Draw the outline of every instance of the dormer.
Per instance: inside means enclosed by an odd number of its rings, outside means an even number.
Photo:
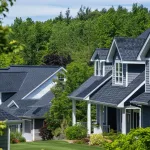
[[[112,62],[112,85],[115,86],[122,86],[127,87],[143,70],[144,72],[144,63],[141,61],[137,61],[137,56],[141,49],[144,41],[140,39],[129,38],[121,37],[116,37],[113,41],[107,57],[107,62]]]
[[[112,65],[111,63],[107,63],[106,60],[106,59],[109,49],[103,48],[97,48],[94,53],[91,59],[92,62],[94,62],[94,75],[97,76],[105,76],[108,72],[112,70]]]

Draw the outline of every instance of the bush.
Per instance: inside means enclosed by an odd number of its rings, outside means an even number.
[[[72,140],[81,140],[81,139],[86,137],[87,135],[87,129],[86,128],[82,126],[76,126],[78,125],[75,126],[67,127],[65,131],[66,137],[67,139]]]
[[[53,135],[51,130],[47,129],[47,126],[46,125],[44,126],[40,129],[40,133],[39,134],[43,140],[49,140],[53,138]]]
[[[107,143],[105,146],[105,149],[108,150],[150,150],[150,127],[146,128],[140,128],[135,130],[131,130],[127,135],[122,135],[122,134],[118,136],[118,137],[115,141],[111,143]]]
[[[22,138],[22,134],[19,132],[11,132],[10,135],[10,142],[14,144],[14,143],[25,142],[26,142],[26,140],[23,136]]]
[[[90,135],[90,145],[101,145],[104,141],[104,139],[102,135],[100,134],[94,134]]]

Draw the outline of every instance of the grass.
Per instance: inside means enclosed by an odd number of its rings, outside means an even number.
[[[62,141],[41,141],[37,142],[26,143],[12,144],[11,146],[11,150],[103,150],[100,147],[84,145],[80,144],[70,144],[66,142]]]

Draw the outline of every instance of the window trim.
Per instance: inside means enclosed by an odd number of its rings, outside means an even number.
[[[123,63],[120,61],[115,61],[115,84],[119,85],[123,85]],[[118,74],[118,75],[117,77],[116,75],[116,64],[118,64],[122,65],[122,76],[119,76],[121,75],[119,74],[121,73],[119,69]],[[122,82],[119,82],[119,80],[118,81],[117,83],[116,79],[118,77],[118,80],[120,77],[122,78]]]
[[[99,60],[95,60],[95,76],[100,76],[100,61]],[[98,75],[97,72],[97,66],[98,68]],[[98,64],[97,65],[97,63],[98,63]]]

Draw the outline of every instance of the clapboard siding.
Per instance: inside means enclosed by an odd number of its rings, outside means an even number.
[[[2,148],[4,150],[8,150],[8,127],[5,131],[3,136],[0,136],[0,148]]]
[[[146,60],[146,64],[145,68],[146,74],[145,72],[146,77],[145,78],[146,82],[145,87],[145,91],[146,93],[150,93],[150,81],[148,80],[150,80],[149,76],[150,70],[149,71],[150,65],[149,67],[150,63],[149,60]]]
[[[150,107],[148,106],[142,106],[142,114],[141,112],[142,116],[141,115],[142,119],[141,117],[142,125],[143,128],[148,127],[150,126]]]
[[[143,65],[139,64],[128,64],[128,84],[130,84],[138,75],[144,71],[145,67],[145,65],[141,64]]]
[[[105,75],[110,71],[112,70],[112,63],[106,63],[105,61]]]

